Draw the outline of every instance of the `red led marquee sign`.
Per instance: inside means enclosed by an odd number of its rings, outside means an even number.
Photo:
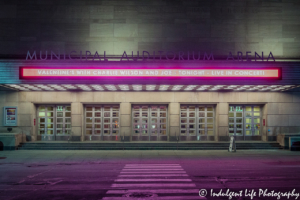
[[[141,78],[145,77],[174,78],[182,78],[186,77],[199,78],[272,78],[277,79],[281,78],[281,72],[280,68],[276,68],[268,69],[270,68],[257,69],[259,68],[249,69],[240,68],[232,69],[211,68],[205,69],[140,69],[114,69],[92,68],[51,68],[29,67],[20,67],[20,79],[35,78],[53,78],[57,79],[62,78],[96,78],[119,77],[124,77]]]

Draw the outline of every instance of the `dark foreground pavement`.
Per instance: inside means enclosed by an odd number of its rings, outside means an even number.
[[[10,151],[0,152],[0,199],[29,200],[52,199],[59,200],[63,199],[86,200],[102,199],[107,200],[130,199],[203,199],[198,195],[201,188],[201,195],[208,199],[229,199],[229,194],[234,194],[233,199],[251,199],[250,194],[255,199],[288,199],[284,196],[277,197],[278,192],[284,193],[289,192],[300,193],[300,152],[293,152],[282,150],[255,150],[239,151],[232,153],[225,151],[154,151]],[[212,190],[219,196],[211,197]],[[295,199],[297,196],[290,196],[289,199]],[[264,194],[258,194],[263,190]],[[222,189],[223,194],[219,193]]]

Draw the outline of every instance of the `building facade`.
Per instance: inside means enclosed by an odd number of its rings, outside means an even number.
[[[0,104],[2,108],[0,118],[3,123],[0,127],[1,132],[7,132],[7,127],[12,127],[12,132],[26,134],[28,141],[51,140],[66,141],[71,138],[75,141],[162,141],[166,142],[179,141],[227,141],[231,135],[235,135],[237,140],[258,141],[275,141],[278,134],[299,134],[300,130],[300,73],[299,69],[300,43],[297,38],[300,32],[299,13],[300,4],[296,1],[217,1],[211,2],[195,1],[87,1],[45,1],[38,3],[7,2],[1,5],[0,86]]]

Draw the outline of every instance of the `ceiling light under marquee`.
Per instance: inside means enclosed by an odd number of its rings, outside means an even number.
[[[296,85],[144,85],[145,89],[149,91],[159,90],[162,91],[188,91],[195,90],[202,91],[206,90],[213,91],[221,90],[244,91],[285,91],[300,86]],[[139,84],[131,85],[106,85],[102,86],[98,84],[90,84],[92,85],[84,84],[60,84],[62,85],[56,84],[14,84],[5,84],[4,86],[8,87],[15,90],[38,91],[52,91],[54,90],[63,91],[75,89],[87,91],[97,90],[102,91],[106,89],[112,91],[127,91],[134,90],[136,91],[143,90],[143,85],[137,85]]]

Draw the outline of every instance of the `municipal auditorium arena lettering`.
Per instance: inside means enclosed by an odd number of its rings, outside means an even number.
[[[131,51],[131,55],[128,55],[125,50],[120,58],[120,61],[130,61],[163,60],[175,60],[208,61],[214,61],[214,53],[208,53],[204,52],[204,53],[192,51],[193,52],[185,52],[181,51],[177,52],[173,51],[153,51],[152,55],[147,51],[143,51],[140,56],[140,53],[138,50],[134,56],[134,51]],[[97,51],[93,54],[89,51],[84,51],[86,52],[81,51],[77,52],[78,51],[71,51],[68,53],[62,52],[64,53],[49,51],[40,51],[37,57],[37,51],[32,52],[31,54],[29,50],[27,53],[26,60],[65,60],[88,61],[107,61],[108,59],[107,55],[105,50],[103,56],[99,55]],[[224,60],[233,61],[252,61],[250,60],[259,61],[276,61],[271,51],[266,59],[263,52],[260,54],[254,51],[254,56],[251,51],[247,51],[243,54],[241,51],[237,51],[236,55],[233,55],[232,52],[229,52],[227,58]]]

